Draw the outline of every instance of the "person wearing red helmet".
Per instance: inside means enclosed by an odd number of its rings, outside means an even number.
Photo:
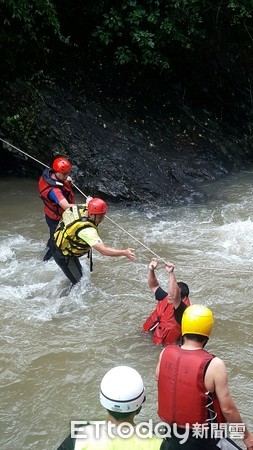
[[[55,159],[52,166],[55,173],[59,173],[68,174],[71,172],[72,168],[72,166],[68,159],[61,157]]]
[[[47,245],[48,249],[42,261],[48,261],[52,256],[53,237],[58,224],[62,216],[62,213],[73,204],[75,204],[74,194],[71,187],[69,175],[72,169],[72,166],[68,159],[64,157],[57,157],[53,162],[51,169],[45,169],[42,174],[39,180],[39,186],[40,198],[43,200],[44,206],[45,219],[50,231],[50,237]]]
[[[84,205],[73,205],[64,212],[54,235],[53,256],[56,262],[70,281],[74,284],[78,283],[82,276],[82,267],[79,260],[80,257],[86,254],[93,248],[103,255],[115,257],[124,256],[128,258],[132,261],[136,260],[134,249],[130,248],[120,250],[105,246],[98,233],[98,225],[103,221],[108,210],[107,204],[101,198],[93,198]]]

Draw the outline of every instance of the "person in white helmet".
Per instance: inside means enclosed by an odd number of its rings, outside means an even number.
[[[146,397],[145,390],[142,378],[136,370],[128,366],[118,366],[109,370],[102,379],[100,387],[100,403],[107,411],[107,418],[98,425],[93,421],[86,425],[79,428],[75,434],[75,437],[68,436],[58,448],[57,450],[94,450],[98,449],[102,450],[136,450],[158,450],[162,441],[151,433],[147,438],[147,429],[142,433],[141,428],[137,431],[135,421],[135,416],[139,414]]]

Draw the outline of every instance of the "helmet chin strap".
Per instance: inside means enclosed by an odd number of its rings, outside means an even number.
[[[88,220],[93,223],[97,226],[99,225],[96,223],[96,216],[98,215],[94,214],[92,215],[94,215],[94,219],[91,219],[89,214],[88,216]]]
[[[97,227],[98,225],[98,223],[96,221],[96,217],[97,215],[95,213],[94,223]]]
[[[54,171],[53,174],[56,180],[56,182],[62,185],[64,185],[64,181],[59,179]]]

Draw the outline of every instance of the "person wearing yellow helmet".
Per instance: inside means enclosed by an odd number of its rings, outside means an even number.
[[[147,430],[142,428],[142,423],[138,424],[138,429],[135,423],[135,417],[139,414],[146,399],[144,383],[142,378],[138,371],[131,367],[122,365],[114,367],[107,371],[102,380],[100,386],[100,402],[107,412],[107,418],[103,421],[97,421],[88,422],[79,427],[74,428],[74,437],[68,436],[56,450],[138,450],[156,450],[160,447],[161,439],[151,433],[147,436]]]
[[[158,416],[173,428],[170,436],[166,437],[161,446],[161,450],[186,450],[217,450],[217,426],[224,430],[224,423],[235,423],[244,430],[243,440],[248,449],[253,449],[253,435],[247,429],[231,396],[228,385],[228,375],[224,362],[219,358],[207,352],[204,348],[210,336],[214,322],[212,311],[204,305],[191,305],[184,311],[182,319],[182,330],[183,342],[182,346],[172,345],[165,348],[160,355],[156,371],[156,375],[158,382]],[[186,440],[182,443],[182,435],[186,435]]]
[[[187,336],[189,340],[189,335],[193,335],[191,339],[201,340],[202,342],[202,338],[198,338],[198,336],[204,336],[207,338],[206,341],[208,340],[212,330],[214,323],[213,315],[210,309],[202,305],[193,305],[183,314],[181,327],[182,331],[182,336]]]

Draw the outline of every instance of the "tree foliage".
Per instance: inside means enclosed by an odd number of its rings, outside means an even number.
[[[193,53],[201,48],[206,49],[206,40],[210,40],[212,46],[224,39],[235,44],[239,34],[248,49],[252,49],[253,38],[252,15],[252,0],[231,0],[225,1],[203,0],[123,0],[119,2],[115,1],[107,3],[101,22],[97,24],[93,35],[101,45],[110,49],[114,54],[116,63],[123,64],[131,62],[163,68],[169,68],[176,55]]]
[[[17,76],[23,65],[28,72],[34,60],[40,63],[38,70],[42,70],[48,54],[58,55],[54,51],[56,45],[69,42],[75,52],[86,50],[85,58],[89,54],[108,61],[108,66],[112,63],[140,70],[150,68],[158,74],[162,72],[173,76],[186,86],[195,85],[201,86],[201,95],[211,87],[216,90],[224,103],[233,101],[234,88],[244,90],[244,96],[248,96],[249,102],[253,105],[252,67],[253,41],[252,0],[96,0],[0,0],[0,45],[3,77],[12,70]]]
[[[103,4],[103,11],[95,20],[95,29],[91,35],[108,56],[118,65],[130,65],[140,68],[150,68],[159,75],[161,71],[179,82],[184,90],[195,97],[195,101],[199,98],[208,98],[209,103],[218,102],[221,106],[221,117],[224,111],[232,110],[232,116],[237,119],[240,111],[249,111],[249,118],[253,110],[253,19],[253,5],[252,0],[126,0],[119,1],[114,0]]]
[[[93,36],[97,37],[101,44],[107,46],[111,46],[114,50],[116,61],[120,64],[124,64],[130,62],[135,62],[146,65],[148,64],[162,68],[168,68],[170,65],[170,58],[171,50],[177,46],[178,44],[184,48],[192,48],[194,39],[199,38],[203,38],[204,34],[202,19],[199,10],[199,5],[195,4],[194,8],[182,2],[173,0],[169,2],[157,0],[148,0],[145,2],[139,2],[136,0],[123,1],[118,7],[111,7],[109,11],[104,14],[102,24],[97,26]]]
[[[16,57],[27,52],[33,57],[49,53],[53,41],[66,41],[66,36],[70,36],[70,41],[80,43],[85,47],[108,50],[108,55],[113,56],[114,62],[121,65],[126,64],[148,65],[162,69],[168,69],[171,65],[176,56],[193,54],[201,49],[207,50],[207,41],[214,46],[222,47],[227,41],[234,46],[239,45],[244,46],[245,51],[251,51],[253,42],[252,9],[252,0],[112,0],[88,1],[76,0],[0,0],[0,46],[5,58],[10,64],[14,64]]]
[[[24,65],[24,57],[27,58],[27,67],[35,59],[44,58],[46,54],[50,51],[51,38],[66,42],[66,39],[62,36],[55,6],[53,1],[49,0],[0,0],[0,40],[1,58],[3,62],[3,68],[9,72],[10,69],[17,71],[18,74],[20,67]]]

